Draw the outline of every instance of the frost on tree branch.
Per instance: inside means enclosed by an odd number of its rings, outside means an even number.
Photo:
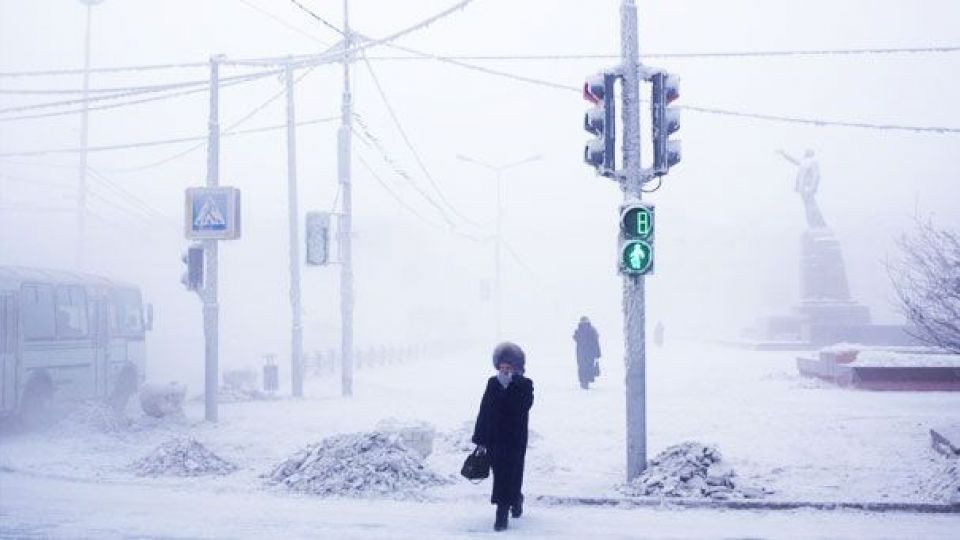
[[[960,233],[938,228],[929,221],[918,220],[916,230],[911,234],[902,236],[898,241],[901,252],[900,258],[888,265],[888,270],[900,303],[900,307],[909,322],[909,333],[921,341],[960,354]]]

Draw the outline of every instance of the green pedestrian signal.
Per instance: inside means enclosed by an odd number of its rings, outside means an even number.
[[[643,240],[632,240],[623,244],[621,255],[621,268],[623,272],[629,275],[642,275],[647,273],[652,264],[652,260],[653,251],[651,245]]]
[[[620,209],[619,267],[621,273],[632,276],[646,275],[653,272],[653,253],[655,218],[654,206],[639,202],[623,204]]]

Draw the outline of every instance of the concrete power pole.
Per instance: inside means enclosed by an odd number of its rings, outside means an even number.
[[[338,176],[342,193],[342,212],[339,223],[341,263],[340,287],[342,384],[342,396],[351,396],[353,384],[353,316],[354,300],[353,296],[352,241],[351,145],[352,131],[352,100],[350,86],[350,64],[352,60],[351,46],[352,42],[349,21],[348,0],[344,0],[344,24],[343,87],[341,111],[341,123],[338,133]]]
[[[627,481],[637,478],[646,466],[646,409],[645,374],[645,276],[624,275],[623,303],[625,344],[626,429]],[[623,145],[623,178],[621,186],[623,190],[625,203],[639,202],[642,194],[643,174],[641,167],[641,138],[639,126],[639,56],[637,10],[635,0],[622,0],[621,9],[622,101]]]
[[[203,240],[205,256],[204,288],[202,292],[205,346],[205,420],[215,423],[218,419],[218,344],[219,322],[218,285],[218,240]],[[210,58],[210,96],[208,154],[206,187],[219,187],[219,148],[220,136],[219,113],[219,63],[222,57],[214,56]]]
[[[303,344],[301,316],[299,225],[296,154],[296,137],[293,68],[289,62],[285,69],[288,178],[288,202],[289,214],[290,300],[292,316],[291,349],[291,380],[292,396],[303,397],[303,375],[302,352]]]

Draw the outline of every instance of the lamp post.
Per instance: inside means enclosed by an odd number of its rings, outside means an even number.
[[[502,178],[504,171],[541,159],[541,155],[534,155],[515,162],[497,166],[459,154],[456,159],[474,164],[493,172],[496,176],[496,194],[495,247],[495,338],[498,343],[501,339],[502,321],[502,297],[501,274],[502,214]]]
[[[83,104],[81,116],[80,141],[81,150],[80,158],[77,200],[77,221],[78,239],[76,247],[76,266],[82,269],[85,265],[86,225],[86,198],[87,192],[86,179],[87,175],[88,117],[89,78],[92,8],[104,0],[79,0],[86,8],[86,17],[84,51],[84,64],[82,88],[82,94]]]

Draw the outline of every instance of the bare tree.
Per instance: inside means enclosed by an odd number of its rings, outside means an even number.
[[[898,243],[901,250],[901,258],[888,265],[888,270],[900,302],[900,306],[909,323],[908,332],[918,340],[960,354],[960,233],[937,228],[932,222],[918,219],[916,232],[899,238]]]

